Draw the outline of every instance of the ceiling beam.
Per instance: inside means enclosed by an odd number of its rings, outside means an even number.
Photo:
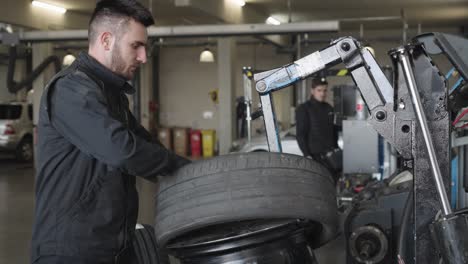
[[[339,29],[339,21],[319,21],[317,22],[295,23],[283,24],[276,26],[264,24],[219,25],[205,25],[185,26],[163,27],[149,27],[148,32],[148,36],[153,38],[164,37],[199,37],[210,36],[214,37],[219,36],[255,36],[272,35],[298,33],[331,32],[337,32]],[[88,35],[86,30],[65,30],[63,31],[33,31],[23,32],[18,34],[19,41],[24,42],[53,41],[80,40],[86,40]],[[6,33],[0,33],[0,42],[8,38]]]

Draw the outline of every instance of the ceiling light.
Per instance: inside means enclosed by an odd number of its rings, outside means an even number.
[[[208,49],[210,48],[206,48],[201,52],[200,57],[200,62],[210,62],[208,63],[214,62],[214,57],[213,53]]]
[[[33,2],[32,0],[32,5],[34,6],[44,8],[53,11],[63,14],[67,11],[65,8],[61,7],[46,3],[34,0]]]
[[[75,61],[76,57],[73,55],[69,53],[70,54],[65,55],[63,59],[62,65],[65,67],[71,66],[70,65]]]
[[[244,0],[235,0],[235,1],[238,5],[242,7],[246,5],[244,4],[246,4]]]
[[[270,16],[270,17],[267,18],[266,22],[267,24],[276,25],[280,25],[281,23],[280,21]]]

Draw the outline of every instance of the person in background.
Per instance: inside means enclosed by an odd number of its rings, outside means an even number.
[[[334,119],[334,111],[332,106],[326,102],[328,86],[328,84],[325,78],[313,78],[310,93],[310,99],[306,102],[298,106],[296,110],[296,118],[297,138],[298,144],[305,157],[311,158],[325,166],[334,174],[334,170],[326,158],[327,154],[337,148],[337,134],[335,130]]]

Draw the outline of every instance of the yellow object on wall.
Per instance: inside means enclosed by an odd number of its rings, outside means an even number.
[[[202,135],[202,139],[203,157],[206,158],[213,157],[214,155],[214,150],[216,139],[216,131],[212,129],[201,130]]]
[[[212,89],[209,93],[210,98],[214,104],[218,104],[219,102],[219,98],[218,96],[219,90],[217,89],[213,90]]]

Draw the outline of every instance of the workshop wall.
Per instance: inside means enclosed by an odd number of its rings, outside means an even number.
[[[203,48],[171,47],[162,47],[160,50],[160,89],[159,93],[160,109],[160,121],[163,126],[178,126],[200,128],[217,128],[218,121],[217,106],[210,100],[209,93],[211,91],[217,89],[217,67],[216,63],[199,63],[199,56]],[[203,118],[203,112],[213,112],[212,118]],[[211,47],[212,51],[214,51],[216,56],[215,48]]]
[[[210,91],[217,89],[218,83],[217,63],[199,63],[199,56],[204,47],[162,47],[160,65],[160,118],[162,126],[178,126],[200,128],[218,128],[218,106],[212,102],[209,96]],[[270,45],[251,44],[253,45],[237,45],[237,61],[235,81],[235,92],[236,97],[243,95],[242,66],[250,66],[256,69],[271,69],[290,62],[291,58],[286,54],[276,54],[275,48]],[[289,123],[289,109],[284,110],[284,105],[288,105],[292,97],[292,89],[287,89],[277,93],[275,97],[277,102],[278,120]],[[216,47],[209,47],[215,53],[215,61],[217,56]],[[258,102],[258,97],[254,90],[255,106]]]

